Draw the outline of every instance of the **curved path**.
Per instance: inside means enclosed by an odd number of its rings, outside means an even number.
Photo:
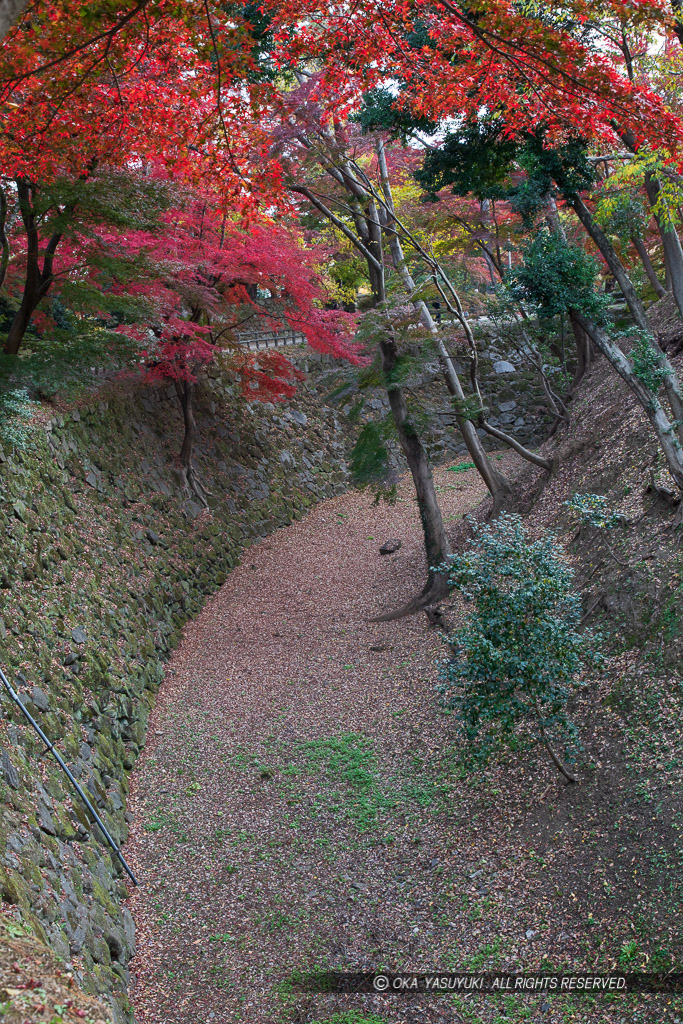
[[[169,665],[150,724],[148,745],[132,782],[132,838],[126,850],[145,884],[130,901],[139,934],[132,995],[139,1024],[223,1024],[328,1020],[335,1012],[355,1006],[391,1021],[454,1021],[443,1002],[393,1004],[379,997],[308,995],[292,989],[296,971],[325,967],[428,967],[461,962],[499,932],[499,920],[473,920],[461,895],[483,854],[476,828],[453,797],[459,783],[454,759],[452,722],[437,711],[435,662],[444,648],[423,614],[394,623],[371,624],[367,618],[406,601],[423,582],[418,511],[405,482],[396,506],[374,508],[368,495],[352,493],[324,502],[301,521],[272,535],[245,553],[241,565],[189,626]],[[437,478],[445,519],[452,524],[484,496],[476,473],[440,470]],[[379,544],[394,536],[404,542],[398,554],[380,557]]]

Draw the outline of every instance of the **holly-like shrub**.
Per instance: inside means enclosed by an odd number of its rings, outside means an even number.
[[[537,311],[539,318],[550,319],[577,309],[599,324],[605,321],[606,298],[595,291],[595,283],[598,271],[597,261],[581,247],[571,244],[558,234],[543,228],[522,250],[523,262],[510,273],[509,282],[513,295]]]
[[[472,604],[465,626],[449,637],[450,655],[441,665],[439,689],[445,701],[458,717],[464,736],[473,745],[475,756],[484,759],[500,745],[518,746],[521,722],[527,724],[529,733],[544,744],[557,768],[569,782],[576,779],[552,745],[559,742],[565,747],[565,756],[578,745],[577,730],[568,717],[567,705],[582,681],[580,676],[584,663],[595,658],[595,636],[580,631],[580,601],[573,589],[573,572],[553,535],[533,541],[527,537],[519,515],[502,514],[493,524],[475,528],[475,536],[464,553],[452,556],[442,568],[451,587]]]
[[[576,492],[569,501],[564,502],[565,506],[570,509],[581,525],[594,527],[600,529],[611,529],[625,521],[625,517],[611,509],[605,496],[589,493],[580,494]]]

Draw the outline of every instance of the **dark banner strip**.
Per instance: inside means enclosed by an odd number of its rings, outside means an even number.
[[[607,974],[579,973],[451,973],[444,972],[424,973],[362,973],[328,972],[302,976],[295,986],[301,990],[312,992],[364,992],[405,994],[426,993],[435,995],[455,992],[470,993],[483,992],[524,993],[535,992],[576,993],[683,993],[683,973],[611,973]]]

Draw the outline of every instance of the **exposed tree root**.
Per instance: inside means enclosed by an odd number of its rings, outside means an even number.
[[[205,488],[197,477],[192,463],[182,466],[182,471],[185,489],[188,495],[192,496],[205,508],[209,508],[206,496],[211,496],[211,492]]]
[[[672,489],[655,481],[654,472],[650,469],[650,481],[645,490],[645,493],[655,493],[660,499],[673,506],[678,506],[681,502],[681,495]]]
[[[610,555],[618,565],[628,568],[631,563],[620,560],[613,550],[610,545],[606,545],[607,550]]]
[[[426,607],[424,610],[428,620],[432,625],[445,632],[449,632],[449,626],[443,607],[439,604],[435,604]]]
[[[394,621],[423,611],[438,604],[448,593],[448,588],[446,580],[441,574],[431,576],[422,592],[402,607],[382,615],[371,618],[369,622],[385,622]]]
[[[683,496],[678,492],[656,481],[654,476],[654,472],[650,469],[650,481],[645,489],[645,493],[653,493],[672,508],[676,508],[676,513],[670,527],[676,529],[683,526]]]
[[[590,605],[586,611],[583,615],[579,622],[579,626],[583,625],[595,609],[600,603],[603,599],[605,595],[604,593],[601,593]]]

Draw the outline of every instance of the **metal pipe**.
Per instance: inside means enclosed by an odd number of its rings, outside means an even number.
[[[46,750],[42,753],[51,752],[59,765],[67,776],[77,794],[81,799],[99,827],[107,842],[116,855],[122,866],[132,881],[134,885],[138,886],[139,882],[125,860],[119,848],[100,817],[76,779],[53,744],[49,740],[38,723],[34,719],[23,703],[18,694],[10,684],[0,667],[0,677],[11,699],[20,709],[33,728],[46,745]]]

